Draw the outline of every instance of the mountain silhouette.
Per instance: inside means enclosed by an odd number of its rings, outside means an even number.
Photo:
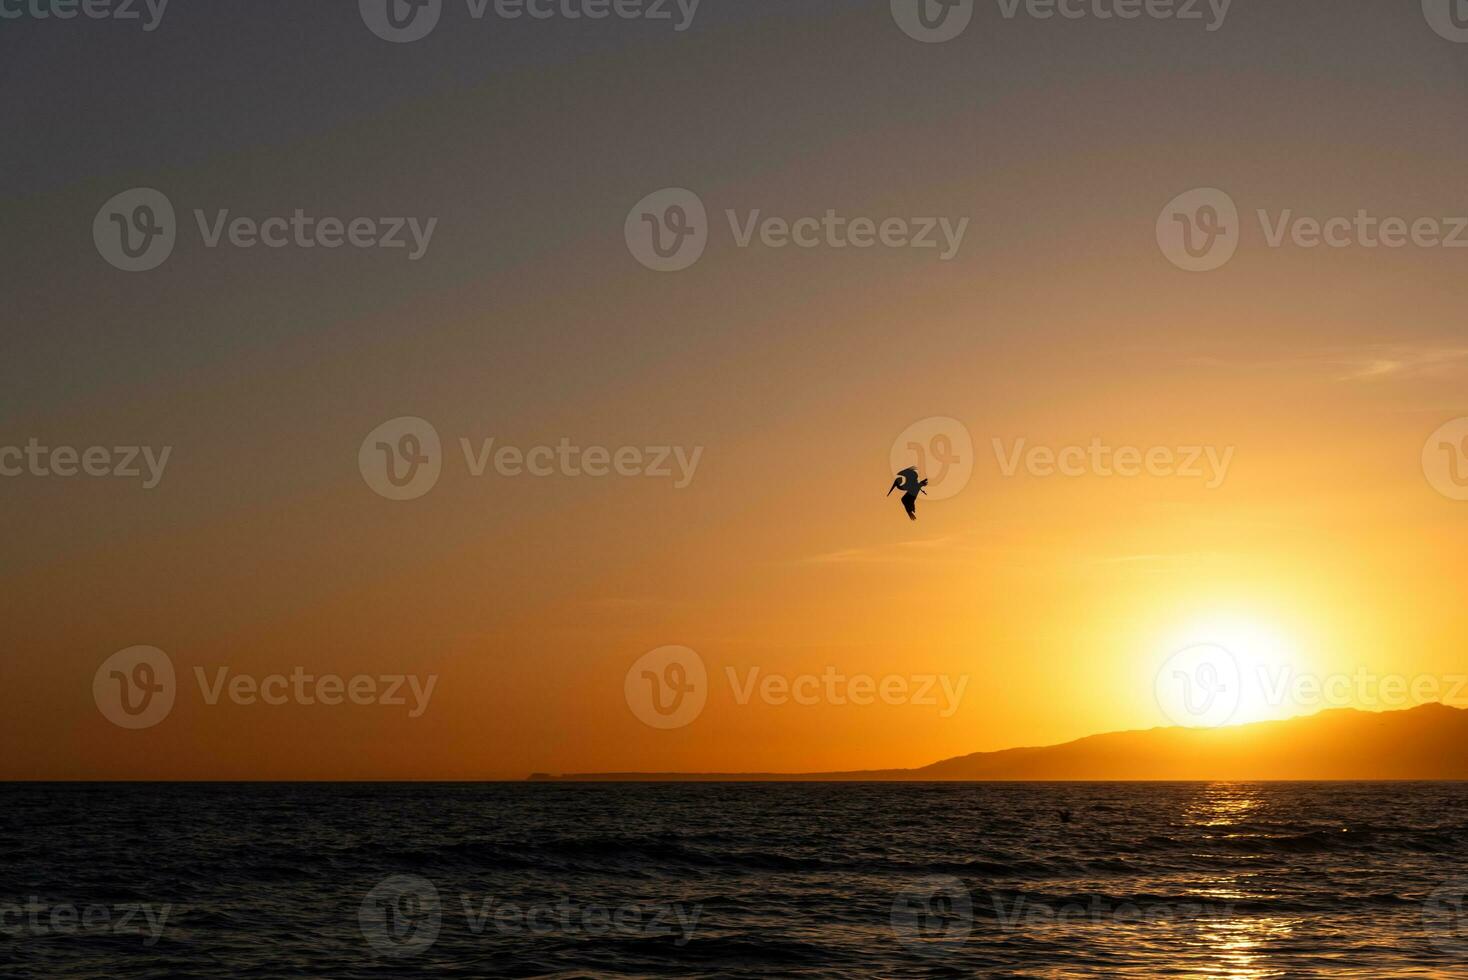
[[[1159,728],[1094,735],[1059,745],[973,753],[918,768],[807,773],[667,773],[533,774],[534,781],[903,781],[974,780],[1009,781],[1060,781],[1167,780],[1194,781],[1323,780],[1468,780],[1468,710],[1434,703],[1400,711],[1370,712],[1353,709],[1331,709],[1306,717],[1217,728]]]

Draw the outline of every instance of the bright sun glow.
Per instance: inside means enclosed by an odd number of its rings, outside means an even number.
[[[1159,705],[1174,724],[1205,727],[1287,718],[1297,713],[1287,693],[1292,682],[1309,668],[1291,637],[1268,624],[1239,615],[1223,615],[1191,621],[1166,637],[1157,687]]]

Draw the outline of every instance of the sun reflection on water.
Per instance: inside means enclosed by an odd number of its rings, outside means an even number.
[[[1285,975],[1283,971],[1266,965],[1265,953],[1268,944],[1288,942],[1293,932],[1292,920],[1274,917],[1209,921],[1200,923],[1195,943],[1209,964],[1193,976],[1213,980],[1261,980]]]
[[[1200,797],[1193,801],[1183,813],[1188,823],[1194,826],[1217,827],[1228,826],[1239,822],[1246,816],[1259,809],[1264,804],[1257,787],[1246,784],[1213,783],[1207,786]]]
[[[1205,965],[1190,976],[1212,980],[1263,980],[1284,975],[1282,971],[1266,965],[1267,946],[1288,940],[1295,929],[1292,920],[1279,917],[1244,917],[1225,915],[1200,920],[1190,943]],[[1229,834],[1229,830],[1245,823],[1264,806],[1259,787],[1247,784],[1213,783],[1203,788],[1198,796],[1189,802],[1183,813],[1184,820],[1193,827],[1208,828],[1210,833],[1221,837],[1248,836]],[[1195,888],[1197,895],[1210,901],[1226,903],[1251,897],[1239,873],[1224,873]]]

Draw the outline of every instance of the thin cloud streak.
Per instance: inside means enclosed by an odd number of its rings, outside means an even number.
[[[1249,361],[1210,356],[1191,358],[1185,363],[1201,366],[1263,371],[1316,371],[1327,374],[1337,383],[1430,377],[1449,377],[1468,372],[1468,348],[1441,347],[1426,345],[1367,345],[1356,348],[1338,348],[1305,353],[1290,357]]]

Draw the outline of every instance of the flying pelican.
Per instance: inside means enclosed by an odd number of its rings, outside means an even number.
[[[925,487],[929,481],[920,478],[917,469],[913,466],[899,472],[887,495],[899,488],[903,489],[902,503],[910,519],[916,521],[915,507],[917,498],[920,493],[925,494]]]

